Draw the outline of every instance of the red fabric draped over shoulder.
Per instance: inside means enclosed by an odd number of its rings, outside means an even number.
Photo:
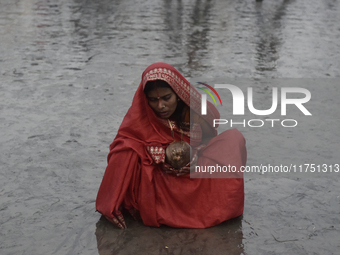
[[[108,156],[108,165],[98,192],[96,203],[96,209],[112,222],[121,228],[126,227],[121,211],[121,206],[133,213],[138,211],[144,223],[150,226],[159,226],[163,224],[174,227],[191,228],[206,228],[243,214],[244,195],[243,178],[214,179],[190,178],[189,174],[179,177],[168,174],[161,170],[160,164],[155,164],[147,150],[147,146],[154,146],[165,147],[173,141],[169,125],[157,116],[149,106],[144,91],[145,84],[149,81],[156,80],[162,80],[167,82],[179,97],[183,101],[196,113],[200,114],[200,93],[173,67],[165,63],[156,63],[149,66],[142,74],[142,80],[135,94],[132,104],[127,113],[110,148],[110,152]],[[209,161],[216,162],[213,156],[218,152],[223,155],[223,162],[240,166],[246,164],[246,155],[245,140],[240,132],[234,129],[226,131],[212,139],[199,155],[198,164]],[[208,101],[208,114],[201,117],[212,125],[213,119],[220,117],[216,108]],[[190,142],[190,132],[183,137],[185,141]],[[175,131],[175,138],[180,139],[180,133]],[[223,151],[220,146],[215,144],[223,143]]]

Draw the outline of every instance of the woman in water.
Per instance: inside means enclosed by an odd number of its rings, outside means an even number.
[[[107,167],[97,195],[96,208],[101,213],[110,221],[120,228],[127,228],[121,210],[126,209],[136,218],[141,218],[144,224],[150,226],[158,226],[162,224],[180,228],[204,228],[216,225],[226,220],[239,216],[243,213],[244,201],[244,184],[242,175],[219,175],[214,178],[204,178],[215,176],[197,175],[196,169],[205,166],[233,166],[238,169],[246,164],[246,154],[245,141],[241,133],[235,129],[228,130],[218,135],[213,123],[213,119],[219,119],[219,112],[209,101],[207,105],[207,115],[200,115],[201,109],[201,96],[193,86],[173,67],[165,63],[156,63],[149,66],[143,73],[141,82],[136,92],[131,106],[126,115],[110,148]],[[176,164],[178,159],[190,155],[188,160],[180,165]],[[175,140],[181,144],[172,144]]]

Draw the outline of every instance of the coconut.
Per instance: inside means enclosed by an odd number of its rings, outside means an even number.
[[[177,142],[170,143],[165,152],[166,158],[166,162],[176,169],[179,169],[183,167],[188,164],[191,160],[191,154],[192,152],[191,147],[187,142],[183,141],[175,141]]]

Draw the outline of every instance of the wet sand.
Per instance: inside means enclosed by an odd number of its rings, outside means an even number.
[[[1,0],[0,7],[0,151],[0,227],[0,254],[337,254],[340,247],[339,242],[340,200],[339,173],[265,174],[245,173],[245,210],[243,216],[205,230],[148,227],[127,217],[128,229],[123,231],[115,228],[95,211],[95,198],[105,169],[108,149],[129,106],[144,69],[153,62],[163,61],[173,65],[192,82],[229,83],[237,85],[244,91],[250,86],[254,88],[256,107],[266,109],[271,96],[271,87],[304,87],[311,91],[312,99],[305,105],[314,116],[305,116],[295,108],[289,108],[286,118],[277,112],[271,117],[297,119],[299,123],[296,128],[270,127],[256,128],[238,127],[247,140],[248,166],[264,164],[283,165],[312,163],[332,165],[339,164],[339,127],[340,113],[338,100],[340,79],[340,2],[335,0],[265,1],[261,4],[254,1],[95,1],[54,1],[20,0],[15,2]],[[266,119],[246,112],[245,119]],[[226,108],[220,108],[221,116],[229,116]],[[221,91],[221,97],[229,102],[228,93]],[[231,127],[220,126],[220,132]]]

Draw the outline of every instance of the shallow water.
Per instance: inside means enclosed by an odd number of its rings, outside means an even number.
[[[0,131],[0,213],[0,254],[132,254],[238,254],[336,254],[338,250],[340,199],[339,174],[264,175],[251,173],[245,175],[246,202],[244,216],[208,230],[184,230],[165,227],[152,229],[128,218],[129,229],[125,231],[117,230],[95,212],[95,197],[105,169],[108,148],[129,106],[144,69],[153,62],[162,61],[170,63],[192,82],[206,81],[212,84],[228,82],[240,86],[244,91],[247,86],[253,86],[261,106],[271,97],[269,87],[305,87],[311,91],[312,99],[307,105],[314,117],[307,118],[298,111],[289,111],[287,118],[299,119],[299,126],[294,129],[276,128],[240,128],[247,140],[248,154],[248,165],[273,164],[339,164],[339,127],[340,111],[338,102],[340,74],[340,5],[338,0],[317,0],[243,1],[149,1],[75,0],[71,1],[3,0],[0,4]]]

